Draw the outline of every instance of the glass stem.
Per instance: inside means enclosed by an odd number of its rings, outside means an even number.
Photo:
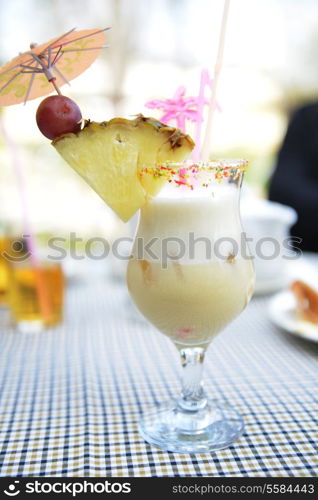
[[[202,380],[203,364],[205,356],[206,348],[198,347],[190,347],[188,348],[184,348],[180,350],[181,362],[183,370],[182,393],[178,403],[179,407],[183,410],[195,412],[204,408],[208,402],[203,387]]]

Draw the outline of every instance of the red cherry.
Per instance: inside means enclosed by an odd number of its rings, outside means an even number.
[[[68,97],[60,95],[55,95],[48,97],[41,102],[37,110],[36,116],[36,120],[38,127],[44,136],[50,139],[53,139],[65,133],[77,132],[80,130],[82,117],[81,112],[77,104]]]

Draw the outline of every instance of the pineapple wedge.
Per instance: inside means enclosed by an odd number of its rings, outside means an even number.
[[[115,118],[107,122],[86,122],[84,128],[80,132],[64,134],[53,140],[52,144],[69,165],[81,176],[117,214],[124,221],[129,220],[135,212],[145,204],[147,197],[156,195],[166,181],[161,178],[142,172],[146,168],[151,168],[166,161],[182,161],[189,155],[194,146],[192,139],[177,129],[166,125],[155,119],[138,115],[135,119],[129,120],[122,118]]]

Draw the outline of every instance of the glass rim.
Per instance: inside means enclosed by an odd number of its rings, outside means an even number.
[[[139,171],[139,176],[149,175],[155,178],[165,180],[169,183],[174,183],[178,185],[188,186],[192,189],[198,186],[197,180],[203,180],[202,186],[207,187],[211,182],[215,181],[220,182],[225,181],[229,181],[238,183],[242,181],[244,173],[247,169],[248,161],[244,159],[225,159],[201,161],[195,162],[191,159],[187,159],[179,162],[169,161],[163,162],[158,164],[153,167],[145,167]]]
[[[244,159],[230,158],[221,158],[219,159],[194,161],[190,159],[186,159],[182,161],[170,161],[162,162],[162,164],[157,165],[158,167],[162,166],[178,168],[189,167],[193,167],[197,166],[203,170],[206,169],[210,170],[223,168],[228,169],[228,168],[239,169],[245,169],[248,165],[248,160]]]

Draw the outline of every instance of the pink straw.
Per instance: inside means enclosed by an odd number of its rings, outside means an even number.
[[[38,262],[36,244],[35,239],[32,233],[31,228],[28,205],[27,201],[25,184],[22,171],[23,169],[17,145],[13,142],[11,138],[8,134],[4,125],[3,119],[0,119],[0,124],[2,133],[11,155],[12,159],[12,163],[18,187],[20,197],[23,221],[23,236],[27,237],[26,244],[30,255],[31,263],[37,266]]]
[[[211,135],[212,125],[216,103],[217,88],[221,71],[222,70],[226,31],[228,17],[230,4],[230,0],[224,0],[224,4],[222,20],[219,41],[216,61],[214,70],[214,74],[211,89],[211,96],[208,115],[205,135],[203,143],[202,152],[202,160],[209,160],[209,155],[211,140]]]
[[[23,222],[23,235],[26,239],[26,243],[31,262],[35,272],[36,284],[41,312],[45,319],[49,318],[51,313],[51,307],[48,296],[45,278],[41,269],[38,257],[36,241],[31,228],[25,183],[23,175],[23,168],[18,148],[7,132],[3,121],[0,117],[0,127],[5,141],[11,154],[14,171],[17,182],[21,203]]]
[[[203,69],[201,72],[199,94],[197,100],[197,113],[195,135],[195,147],[193,151],[192,158],[195,163],[199,161],[200,157],[201,137],[202,125],[204,117],[203,115],[204,107],[207,103],[205,96],[205,89],[206,85],[211,85],[211,80],[207,69]]]

